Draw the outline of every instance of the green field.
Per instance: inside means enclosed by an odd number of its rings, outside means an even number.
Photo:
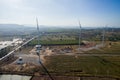
[[[102,48],[101,48],[98,50],[94,49],[86,52],[87,53],[110,53],[117,54],[115,53],[119,54],[120,52],[120,42],[106,42],[106,46]],[[109,44],[107,43],[111,43],[111,47]]]
[[[74,57],[76,56],[72,56],[58,55],[60,56],[56,56],[46,57],[47,61],[46,62],[46,66],[49,72],[54,75],[60,75],[75,76],[88,75],[86,76],[92,75],[90,76],[94,75],[93,76],[97,75],[110,76],[115,76],[119,77],[120,75],[120,56],[109,57],[105,57],[91,56],[80,56]]]
[[[49,40],[51,41],[45,40],[41,40],[38,42],[42,45],[65,45],[70,44],[68,45],[78,44],[78,40]],[[34,40],[30,42],[29,45],[34,45],[38,44],[37,40]]]

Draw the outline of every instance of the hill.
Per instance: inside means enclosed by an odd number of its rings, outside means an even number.
[[[3,35],[14,35],[25,34],[35,31],[35,29],[36,28],[27,26],[15,24],[0,24],[0,34]]]

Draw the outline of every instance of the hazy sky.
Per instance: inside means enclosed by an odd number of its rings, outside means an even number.
[[[60,26],[76,26],[78,25],[78,21],[79,19],[83,27],[84,26],[102,26],[106,25],[111,26],[116,26],[120,27],[120,0],[0,0],[0,24],[6,23],[11,24],[30,24],[35,25],[36,23],[36,17],[38,17],[40,26],[41,25]]]

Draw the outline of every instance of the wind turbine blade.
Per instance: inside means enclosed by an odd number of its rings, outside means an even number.
[[[81,30],[81,25],[79,20],[79,26]]]
[[[38,19],[36,17],[37,29],[39,33],[39,28]]]
[[[37,27],[38,35],[38,44],[39,46],[39,41],[40,33],[39,28],[38,19],[36,18]]]

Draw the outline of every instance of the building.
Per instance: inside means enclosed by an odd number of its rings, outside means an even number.
[[[4,56],[9,52],[10,52],[12,46],[13,47],[17,46],[23,43],[23,40],[20,38],[15,38],[17,39],[13,39],[13,41],[0,41],[0,58]]]

